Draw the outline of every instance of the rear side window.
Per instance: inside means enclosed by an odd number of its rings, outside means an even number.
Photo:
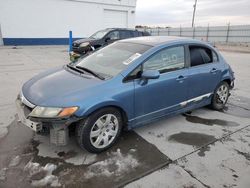
[[[169,72],[172,71],[184,68],[185,64],[184,55],[184,47],[182,46],[177,46],[179,47],[174,47],[165,49],[158,52],[145,62],[143,66],[143,70],[157,70],[161,73]]]
[[[121,39],[124,39],[133,37],[133,33],[130,31],[120,31],[120,35]]]
[[[191,46],[189,47],[190,51],[190,55],[191,67],[196,66],[204,64],[211,63],[213,62],[213,58],[212,51],[210,49],[203,47],[195,46]]]

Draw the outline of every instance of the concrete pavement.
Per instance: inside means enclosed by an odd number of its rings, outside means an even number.
[[[25,47],[0,47],[0,127],[0,187],[27,187],[48,185],[53,186],[99,187],[99,185],[113,187],[121,186],[134,187],[239,187],[250,187],[250,181],[247,175],[250,171],[250,148],[250,127],[250,99],[249,95],[250,89],[249,63],[250,54],[222,52],[235,72],[236,78],[236,85],[228,104],[223,112],[217,112],[204,107],[184,116],[180,115],[170,118],[161,120],[152,124],[136,129],[132,132],[124,133],[119,142],[110,150],[99,155],[94,155],[79,149],[73,137],[70,141],[70,145],[65,147],[56,147],[48,142],[48,137],[35,135],[27,128],[17,122],[14,101],[23,83],[36,74],[51,67],[60,66],[68,62],[67,46],[29,46]]]

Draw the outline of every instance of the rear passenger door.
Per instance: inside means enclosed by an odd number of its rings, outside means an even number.
[[[133,36],[133,35],[132,31],[122,30],[120,32],[119,30],[120,36],[120,38],[123,39],[132,38]]]
[[[222,64],[218,62],[218,55],[212,50],[204,46],[190,45],[189,48],[190,59],[190,63],[188,83],[189,87],[188,88],[188,100],[192,100],[198,97],[198,98],[202,98],[202,96],[209,96],[213,93],[221,78],[222,73],[221,72],[222,68]]]

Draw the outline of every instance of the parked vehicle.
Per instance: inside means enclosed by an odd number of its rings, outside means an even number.
[[[112,43],[118,40],[136,37],[147,36],[151,35],[147,32],[144,32],[131,29],[115,28],[111,28],[103,30],[102,30],[95,33],[88,38],[84,39],[77,40],[73,42],[72,47],[73,51],[70,53],[70,57],[71,61],[74,61],[83,55],[89,52]]]
[[[161,36],[163,37],[142,37],[118,41],[91,54],[80,61],[57,68],[49,70],[34,77],[23,85],[21,92],[17,99],[17,105],[20,118],[24,124],[36,131],[42,131],[47,128],[53,131],[53,135],[67,135],[68,127],[75,127],[77,140],[80,146],[91,152],[97,153],[106,150],[114,144],[123,129],[131,129],[151,122],[162,117],[183,113],[198,108],[209,105],[216,110],[222,110],[227,102],[230,89],[234,87],[234,73],[222,56],[215,48],[201,41],[196,40]]]

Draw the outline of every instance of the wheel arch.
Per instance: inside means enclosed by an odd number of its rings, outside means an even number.
[[[222,82],[226,82],[229,86],[232,90],[234,80],[235,80],[234,74],[231,69],[229,65],[227,64],[225,64],[226,68],[222,73],[221,83]]]
[[[128,118],[128,113],[123,106],[118,104],[114,102],[110,102],[112,103],[106,103],[100,104],[93,106],[87,110],[83,113],[82,117],[87,117],[101,109],[106,108],[114,108],[118,110],[121,114],[123,122],[125,127],[127,126]]]
[[[230,78],[226,78],[222,80],[222,82],[226,82],[229,86],[231,86],[231,82],[232,82]]]
[[[221,79],[221,81],[215,86],[217,87],[215,87],[213,92],[215,92],[216,90],[222,82],[226,82],[229,86],[229,88],[232,81],[230,78],[225,78]],[[213,94],[214,94],[215,93],[213,93]]]

